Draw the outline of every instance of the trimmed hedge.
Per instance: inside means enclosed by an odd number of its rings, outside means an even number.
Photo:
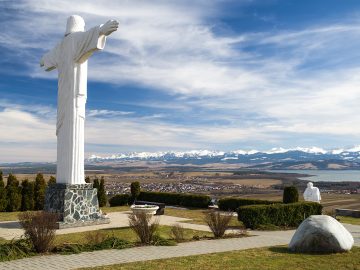
[[[221,198],[218,202],[218,206],[220,210],[227,211],[236,211],[239,207],[243,206],[252,205],[261,205],[278,204],[282,202],[278,201],[259,200],[253,199],[248,199],[236,197],[224,197],[226,198]]]
[[[322,212],[322,205],[317,203],[311,202],[302,202],[300,203],[281,204],[265,205],[256,205],[239,207],[237,211],[238,215],[238,220],[243,222],[247,228],[256,229],[261,225],[265,225],[270,224],[278,226],[286,226],[295,227],[299,225],[303,220],[312,215],[320,215]]]
[[[129,205],[128,204],[131,197],[129,194],[118,194],[114,196],[109,200],[110,207],[119,206]]]
[[[176,193],[164,192],[146,192],[142,191],[137,199],[141,201],[146,201],[164,203],[168,205],[176,205],[188,207],[206,208],[210,205],[211,201],[210,196],[197,194]]]

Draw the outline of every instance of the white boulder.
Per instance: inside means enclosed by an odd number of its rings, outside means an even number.
[[[333,253],[349,251],[352,247],[354,243],[354,239],[350,233],[342,224],[332,217],[325,215],[313,215],[302,222],[296,231],[290,242],[289,247],[290,251],[309,253],[315,252],[322,253]]]

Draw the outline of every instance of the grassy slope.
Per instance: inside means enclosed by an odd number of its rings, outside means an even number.
[[[167,269],[176,270],[203,269],[222,270],[227,269],[248,270],[252,269],[256,270],[260,269],[275,270],[306,270],[310,269],[319,270],[336,270],[347,269],[360,270],[360,248],[356,247],[350,252],[341,254],[321,255],[309,255],[288,253],[286,247],[274,247],[270,248],[255,249],[231,252],[210,254],[177,258],[132,263],[85,269],[100,270],[150,270]]]

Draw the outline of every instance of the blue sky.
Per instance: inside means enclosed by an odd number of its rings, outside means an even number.
[[[63,37],[67,17],[76,13],[85,18],[87,29],[105,22],[109,19],[117,19],[120,23],[120,29],[109,37],[104,51],[94,54],[89,62],[89,72],[85,155],[105,155],[123,152],[203,149],[216,150],[256,149],[264,150],[276,147],[310,147],[337,148],[359,144],[360,134],[360,2],[353,0],[303,0],[281,0],[157,1],[89,1],[21,0],[17,1],[0,1],[0,21],[3,26],[0,35],[0,162],[29,161],[54,161],[56,156],[55,121],[56,117],[57,71],[45,72],[39,68],[39,59]]]

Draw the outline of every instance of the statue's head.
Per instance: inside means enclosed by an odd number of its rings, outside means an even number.
[[[312,188],[313,187],[313,183],[312,182],[308,182],[307,185],[308,188]]]
[[[66,29],[65,36],[69,35],[70,33],[77,32],[84,32],[85,30],[85,22],[83,18],[81,16],[77,15],[71,15],[67,20],[67,24]]]

